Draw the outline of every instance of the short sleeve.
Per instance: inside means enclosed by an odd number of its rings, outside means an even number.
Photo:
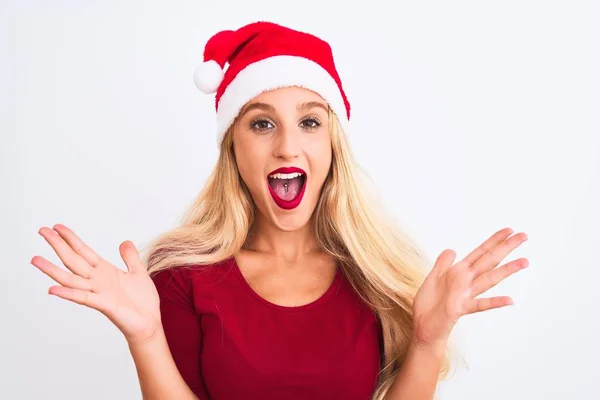
[[[160,308],[163,327],[169,347],[176,365],[184,380],[200,400],[209,400],[201,372],[202,330],[201,332],[200,318],[195,311],[191,281],[184,267],[172,267],[158,272],[151,275],[160,297]]]

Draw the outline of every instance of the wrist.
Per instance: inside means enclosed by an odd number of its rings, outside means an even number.
[[[139,349],[148,347],[152,347],[154,344],[159,343],[166,339],[162,324],[159,324],[149,333],[139,337],[126,338],[128,345],[131,349]]]
[[[410,347],[418,352],[422,352],[427,353],[433,355],[440,356],[440,357],[444,355],[446,351],[448,343],[448,339],[440,339],[433,341],[422,341],[415,337],[413,337],[410,342]]]

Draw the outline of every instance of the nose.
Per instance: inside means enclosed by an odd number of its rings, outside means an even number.
[[[280,127],[275,135],[274,146],[274,156],[277,158],[282,158],[287,160],[296,158],[300,153],[301,146],[299,133],[293,127],[287,126]]]

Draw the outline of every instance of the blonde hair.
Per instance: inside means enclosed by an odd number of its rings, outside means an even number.
[[[411,238],[393,223],[393,216],[385,214],[377,198],[366,194],[375,192],[367,189],[363,178],[367,176],[354,161],[348,142],[334,113],[330,109],[330,128],[333,152],[332,165],[314,212],[314,232],[321,249],[336,259],[356,292],[375,313],[381,325],[383,337],[383,362],[373,400],[384,400],[406,356],[412,335],[413,319],[412,307],[414,298],[431,263]],[[234,123],[226,133],[221,146],[218,161],[205,186],[184,216],[179,226],[161,235],[150,244],[144,259],[151,274],[170,267],[212,264],[230,258],[242,248],[253,225],[254,217],[254,205],[250,194],[239,174],[232,146]],[[448,346],[440,373],[439,379],[447,378],[449,372],[452,346]]]

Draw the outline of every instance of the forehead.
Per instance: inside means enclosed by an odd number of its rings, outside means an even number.
[[[245,107],[252,103],[257,102],[272,104],[273,106],[286,107],[290,106],[295,107],[303,103],[314,102],[319,102],[326,106],[328,105],[325,100],[316,92],[301,87],[294,86],[290,87],[280,88],[264,92],[247,103]]]

